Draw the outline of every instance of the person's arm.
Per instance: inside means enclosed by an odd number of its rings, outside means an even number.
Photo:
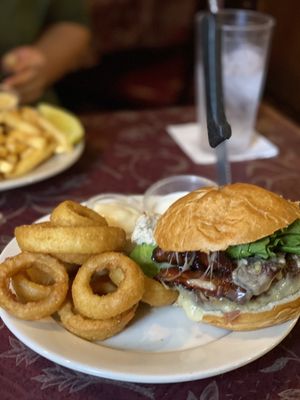
[[[63,76],[65,73],[77,68],[84,64],[83,56],[85,56],[90,40],[90,30],[82,25],[66,22],[62,22],[50,27],[38,41],[35,46],[44,54],[47,61],[47,65],[45,69],[47,73],[47,78],[48,84],[52,83]]]
[[[90,40],[90,33],[89,29],[82,25],[70,22],[60,22],[49,27],[43,34],[36,43],[31,46],[27,46],[14,49],[3,59],[4,68],[12,74],[4,81],[4,85],[14,89],[18,92],[20,98],[23,103],[33,102],[41,96],[44,90],[67,73],[74,69],[78,68],[82,62]]]

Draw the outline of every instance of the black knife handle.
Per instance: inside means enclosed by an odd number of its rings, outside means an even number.
[[[201,27],[202,45],[203,67],[205,87],[206,107],[207,122],[208,138],[210,146],[214,148],[225,140],[231,138],[231,127],[227,121],[224,109],[222,78],[221,45],[221,31],[217,26],[217,15],[212,14],[208,14],[203,16]]]

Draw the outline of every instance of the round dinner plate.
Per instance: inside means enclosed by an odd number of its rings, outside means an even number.
[[[17,338],[31,349],[47,359],[68,368],[95,376],[124,381],[144,383],[165,383],[189,381],[214,376],[235,369],[253,361],[266,353],[276,346],[289,333],[296,323],[296,319],[273,327],[247,332],[233,332],[194,322],[188,319],[181,308],[174,306],[158,308],[152,308],[144,306],[140,308],[134,320],[123,332],[105,341],[94,343],[81,339],[65,330],[55,319],[49,318],[39,321],[26,321],[17,319],[0,308],[0,316],[7,327]],[[5,248],[0,257],[0,262],[21,252],[15,238]]]
[[[24,186],[41,181],[56,175],[72,166],[80,157],[84,149],[84,141],[80,141],[70,153],[57,154],[53,156],[46,161],[41,164],[36,168],[25,175],[17,178],[5,180],[0,181],[0,191],[11,189]]]

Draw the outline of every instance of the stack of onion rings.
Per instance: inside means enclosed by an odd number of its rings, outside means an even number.
[[[94,211],[73,201],[67,200],[58,205],[50,215],[50,221],[15,227],[15,235],[22,253],[6,260],[0,265],[0,306],[17,317],[27,320],[37,320],[57,313],[61,323],[71,333],[88,340],[104,340],[120,332],[134,318],[137,307],[140,302],[156,307],[172,304],[177,300],[178,292],[166,288],[160,283],[145,276],[141,269],[135,262],[120,251],[126,251],[126,235],[122,228],[108,226],[106,219]]]
[[[89,313],[92,318],[80,314],[75,308],[71,297],[66,298],[68,287],[68,280],[60,298],[51,286],[57,285],[57,277],[61,272],[67,277],[64,265],[50,256],[36,253],[24,253],[8,259],[0,267],[0,305],[17,317],[24,319],[39,319],[57,312],[63,326],[72,333],[87,340],[104,340],[122,331],[129,322],[134,318],[136,310],[144,292],[144,276],[139,267],[129,258],[121,253],[111,252],[104,253],[90,258],[88,262],[80,267],[74,280],[72,287],[75,293],[73,299],[77,299],[76,291],[80,290],[80,285],[83,284],[84,290],[90,291],[90,296],[95,297],[94,301],[107,305],[100,313],[101,318],[99,318],[99,311]],[[100,281],[105,292],[107,288],[109,293],[94,294],[90,286],[90,280],[95,272],[103,272],[107,270],[113,270],[119,268],[123,275],[115,290],[115,285],[107,279],[101,279],[107,275],[100,276]],[[13,293],[4,294],[9,285],[7,279],[12,278],[13,287],[18,297],[24,302],[13,300]],[[52,271],[52,265],[56,265],[57,271],[52,277],[53,285],[49,284],[48,274]],[[55,307],[49,308],[53,295],[57,295],[57,302]],[[44,283],[36,283],[32,278],[36,279]],[[39,306],[43,311],[37,313]],[[48,273],[40,275],[40,271]]]

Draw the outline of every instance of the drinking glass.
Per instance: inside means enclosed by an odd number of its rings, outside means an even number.
[[[227,119],[232,129],[232,136],[226,143],[230,154],[237,154],[243,152],[250,146],[255,134],[255,124],[265,80],[270,43],[274,24],[274,19],[268,15],[256,11],[232,9],[219,11],[217,25],[221,32],[221,54],[224,106]],[[200,129],[200,146],[202,150],[210,151],[206,122],[206,113],[201,36],[201,23],[204,13],[199,13],[196,17],[196,80],[197,110]]]

